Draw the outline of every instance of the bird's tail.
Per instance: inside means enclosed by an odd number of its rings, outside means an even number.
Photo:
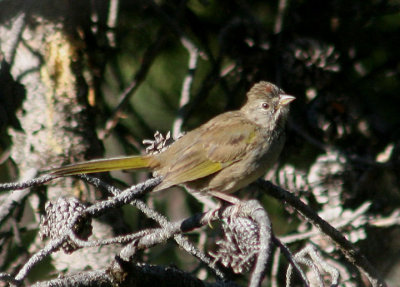
[[[62,167],[51,170],[50,174],[57,176],[68,176],[72,175],[93,173],[104,172],[114,170],[122,170],[137,169],[150,168],[150,157],[146,156],[129,156],[127,157],[123,157],[104,159],[93,160],[74,164],[67,165]]]

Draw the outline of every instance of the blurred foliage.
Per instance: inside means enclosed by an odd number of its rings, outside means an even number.
[[[94,79],[90,86],[95,92],[94,110],[97,129],[102,131],[118,103],[123,90],[127,88],[143,65],[149,50],[153,50],[149,69],[123,109],[123,115],[105,143],[107,155],[131,154],[139,151],[142,139],[152,138],[156,129],[164,133],[171,130],[178,114],[183,115],[184,123],[183,130],[190,130],[217,114],[241,106],[247,90],[255,81],[264,80],[273,82],[298,99],[292,105],[286,145],[279,164],[269,175],[274,181],[295,192],[318,211],[326,210],[331,202],[338,199],[336,207],[352,210],[369,201],[371,205],[366,216],[376,219],[389,215],[400,207],[400,95],[400,2],[395,0],[345,0],[217,1],[200,0],[178,1],[119,1],[117,24],[112,31],[117,39],[114,47],[107,40],[108,1],[92,1],[92,13],[97,15],[97,22],[86,22],[82,38],[88,63],[87,71]],[[393,270],[400,267],[398,238],[399,228],[395,220],[391,226],[366,228],[367,238],[355,240],[375,266],[393,282],[400,280]],[[262,200],[266,205],[278,235],[298,231],[299,219],[282,205],[264,196]],[[149,262],[172,263],[184,268],[189,259],[167,248],[158,249],[148,257]],[[158,206],[165,211],[182,210],[182,217],[201,210],[200,205],[187,195],[188,206],[182,207],[174,202]],[[181,44],[184,38],[188,38],[200,53],[194,71],[188,71],[189,51]],[[2,151],[9,144],[4,127],[18,125],[13,115],[7,111],[2,115],[1,132]],[[179,104],[184,78],[193,75],[189,103],[182,108]],[[317,169],[320,182],[309,182],[311,171]],[[288,165],[298,174],[297,182],[286,173]],[[175,201],[172,195],[155,195],[153,200],[163,199]],[[325,166],[328,156],[334,154],[332,161],[337,167]],[[313,190],[320,186],[324,201]],[[119,177],[130,183],[129,175],[124,174]],[[4,92],[0,90],[0,104],[3,105]],[[330,193],[333,189],[341,191],[334,194]],[[78,30],[78,25],[67,29]],[[326,167],[329,172],[320,172]],[[18,86],[8,88],[23,89]]]

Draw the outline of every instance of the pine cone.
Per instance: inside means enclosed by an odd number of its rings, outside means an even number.
[[[47,202],[45,209],[45,215],[41,219],[39,234],[42,240],[48,237],[52,239],[56,239],[63,235],[66,231],[69,221],[84,210],[86,206],[75,198],[69,198],[61,197],[55,202]],[[92,233],[91,220],[84,217],[79,217],[78,222],[74,225],[73,230],[80,239],[86,240]],[[61,246],[66,253],[71,253],[78,248],[74,243],[67,241]]]
[[[247,272],[253,265],[259,250],[259,229],[255,222],[248,218],[240,217],[230,217],[223,226],[225,235],[224,239],[217,242],[219,248],[215,254],[211,253],[209,254],[215,258],[215,262],[220,262],[226,267],[232,268],[235,273],[240,273]]]

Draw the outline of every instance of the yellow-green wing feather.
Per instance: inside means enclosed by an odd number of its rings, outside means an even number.
[[[203,163],[198,164],[191,168],[175,174],[170,172],[164,179],[161,184],[157,186],[155,190],[161,190],[176,185],[202,178],[212,174],[222,169],[222,165],[221,163],[206,161],[201,162]]]
[[[214,133],[207,134],[205,141],[205,149],[207,152],[207,158],[213,161],[222,162],[236,162],[244,157],[252,145],[257,137],[258,127],[254,124],[242,118],[235,118],[224,125],[223,129]]]
[[[243,158],[246,154],[256,135],[257,127],[253,124],[247,121],[237,112],[231,112],[220,115],[199,128],[192,131],[179,140],[163,153],[159,155],[158,162],[164,163],[159,170],[159,174],[164,177],[163,181],[155,190],[159,190],[209,176],[219,171],[225,167]]]

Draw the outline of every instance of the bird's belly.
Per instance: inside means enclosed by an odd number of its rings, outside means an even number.
[[[282,146],[279,141],[272,145],[270,145],[266,148],[253,153],[242,159],[226,167],[217,173],[191,182],[186,183],[190,190],[205,193],[208,191],[215,191],[225,193],[233,193],[253,182],[265,174],[268,169],[274,164],[279,156]]]

